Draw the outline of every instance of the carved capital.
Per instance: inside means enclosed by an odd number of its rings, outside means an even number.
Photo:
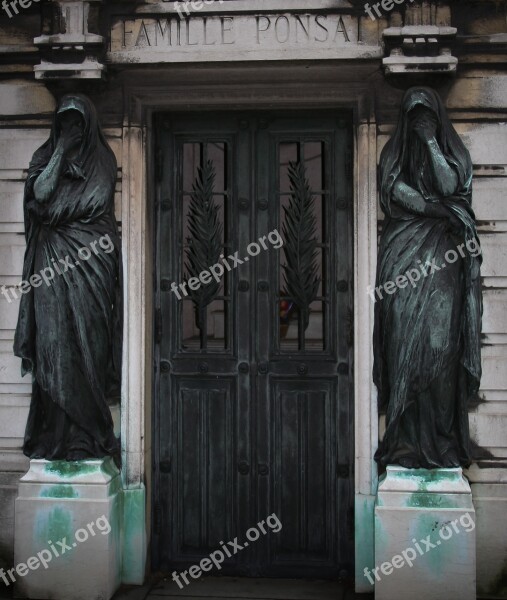
[[[452,55],[452,49],[457,33],[457,29],[451,26],[451,11],[448,2],[425,1],[417,5],[407,6],[405,13],[394,13],[391,18],[389,26],[382,32],[385,51],[383,62],[384,71],[386,75],[418,75],[426,73],[437,74],[455,74],[457,67],[458,59]]]
[[[101,79],[105,73],[105,66],[100,62],[105,43],[104,37],[93,31],[94,25],[97,21],[97,10],[104,0],[53,0],[52,30],[34,39],[34,44],[39,47],[43,57],[40,65],[34,67],[36,79]]]

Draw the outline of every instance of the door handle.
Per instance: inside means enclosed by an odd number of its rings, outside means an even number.
[[[350,472],[349,465],[345,464],[338,464],[336,470],[336,474],[337,478],[348,478]]]
[[[238,464],[238,472],[243,475],[245,475],[249,474],[250,470],[250,466],[249,465],[246,461],[243,461]]]
[[[161,472],[165,474],[171,473],[171,459],[166,459],[168,460],[164,460],[160,461],[159,467]]]
[[[262,476],[268,475],[269,473],[269,469],[268,465],[264,464],[259,464],[258,467],[258,474]]]

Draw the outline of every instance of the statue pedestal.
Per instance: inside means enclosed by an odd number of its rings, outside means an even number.
[[[121,566],[120,533],[121,503],[121,488],[120,475],[112,460],[111,458],[70,462],[62,461],[31,460],[29,471],[20,481],[15,510],[15,597],[60,600],[109,600],[120,585]]]
[[[475,511],[472,502],[471,489],[460,468],[428,470],[424,469],[407,469],[397,466],[387,466],[387,472],[380,481],[375,505],[375,570],[368,575],[375,582],[375,600],[447,600],[454,598],[461,600],[476,600]]]

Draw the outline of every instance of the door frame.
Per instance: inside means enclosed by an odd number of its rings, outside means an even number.
[[[366,290],[375,280],[377,249],[377,128],[374,109],[375,88],[366,78],[344,85],[339,76],[339,66],[332,77],[322,64],[323,76],[314,83],[308,82],[308,72],[303,65],[294,67],[293,78],[284,78],[288,66],[257,69],[258,77],[242,82],[249,69],[234,73],[234,83],[220,84],[225,66],[196,73],[196,77],[189,85],[188,74],[176,69],[169,69],[148,79],[142,77],[127,76],[124,90],[125,112],[121,135],[122,189],[121,193],[122,239],[124,270],[124,339],[121,412],[122,476],[125,494],[138,491],[145,501],[145,525],[138,530],[137,558],[142,565],[151,533],[152,404],[153,338],[153,261],[154,141],[153,121],[155,113],[175,111],[245,109],[308,109],[331,108],[352,110],[354,117],[354,205],[353,209],[354,295],[354,356],[355,522],[356,590],[360,592],[372,591],[362,574],[364,566],[374,567],[374,500],[377,487],[377,472],[373,457],[378,441],[378,420],[375,388],[371,377],[373,362],[372,351],[373,305]],[[312,76],[318,75],[319,66],[315,64]]]

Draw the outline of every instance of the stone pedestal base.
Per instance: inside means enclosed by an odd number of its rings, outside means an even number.
[[[12,574],[16,580],[15,595],[19,597],[58,600],[109,600],[119,587],[121,572],[121,542],[120,538],[121,500],[121,486],[119,473],[111,458],[71,462],[59,461],[31,460],[29,471],[20,481],[15,511],[15,569]]]
[[[475,514],[470,487],[460,469],[407,469],[396,466],[388,466],[386,475],[380,480],[375,509],[375,569],[364,576],[375,581],[375,600],[447,600],[451,598],[462,600],[476,600]]]

